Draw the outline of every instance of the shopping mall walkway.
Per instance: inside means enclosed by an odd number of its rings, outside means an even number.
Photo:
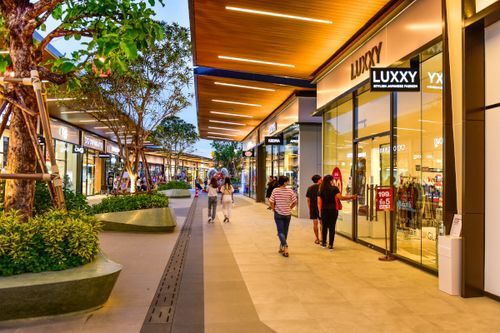
[[[314,245],[310,220],[292,219],[289,238],[290,258],[285,258],[278,254],[278,242],[271,212],[262,204],[257,204],[248,198],[237,196],[231,224],[223,224],[220,211],[215,224],[207,224],[206,196],[202,195],[190,208],[191,200],[172,202],[179,216],[179,227],[174,234],[162,235],[106,233],[102,236],[103,249],[115,260],[123,264],[124,268],[110,299],[103,308],[90,313],[71,315],[55,319],[13,323],[6,332],[180,332],[238,332],[426,332],[500,332],[500,303],[487,298],[464,299],[438,291],[436,277],[400,262],[379,262],[379,253],[341,237],[337,238],[335,251],[330,251]],[[176,290],[171,293],[162,288],[170,286]],[[161,311],[152,313],[153,307]]]

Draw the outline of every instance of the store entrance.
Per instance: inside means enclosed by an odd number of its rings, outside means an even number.
[[[362,139],[356,143],[356,172],[355,183],[356,189],[355,193],[359,195],[355,209],[357,217],[357,239],[378,247],[383,248],[385,243],[384,230],[384,212],[377,212],[375,206],[375,198],[376,188],[380,186],[390,186],[391,180],[391,168],[390,161],[391,157],[390,140],[389,135],[373,136],[367,139]]]

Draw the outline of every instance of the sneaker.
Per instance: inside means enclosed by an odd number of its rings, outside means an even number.
[[[322,248],[326,248],[326,244],[322,243],[321,246]]]
[[[329,245],[328,248],[328,249],[333,250],[333,245]]]
[[[208,223],[212,223],[212,220],[209,216],[208,221]]]
[[[277,252],[282,253],[284,252],[284,251],[283,247],[280,245],[279,251]]]

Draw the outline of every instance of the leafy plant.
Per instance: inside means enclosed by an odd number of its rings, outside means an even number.
[[[46,183],[41,182],[37,182],[35,190],[35,199],[33,213],[36,216],[45,213],[53,208],[53,204],[51,200],[50,194]],[[63,192],[64,194],[66,207],[68,211],[76,210],[89,211],[90,207],[85,196],[80,193],[76,193],[71,190],[67,188],[63,188]]]
[[[133,195],[124,195],[109,197],[102,200],[102,202],[91,207],[91,212],[95,214],[112,212],[116,212],[155,208],[161,208],[168,207],[168,199],[166,195],[154,192],[152,193],[144,193]]]
[[[96,218],[81,211],[72,211],[68,212],[52,210],[48,212],[29,219],[28,222],[23,221],[17,211],[0,212],[0,276],[5,276],[30,272],[55,271],[83,265],[92,261],[98,253],[99,247],[98,233],[101,229],[101,224]]]
[[[165,184],[161,184],[158,186],[158,190],[162,190],[179,189],[191,189],[191,185],[189,183],[182,181],[178,181],[174,180]]]

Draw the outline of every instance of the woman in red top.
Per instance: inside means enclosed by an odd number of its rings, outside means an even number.
[[[283,256],[287,257],[289,256],[287,238],[292,211],[297,203],[297,197],[294,191],[286,187],[289,181],[289,178],[281,175],[278,180],[278,187],[273,190],[269,200],[271,208],[274,210],[274,217],[277,228],[278,236],[280,240],[280,248],[279,252],[283,254]]]
[[[323,224],[322,231],[322,247],[326,247],[327,232],[329,235],[329,249],[333,249],[335,233],[335,229],[338,216],[338,211],[337,202],[340,200],[354,200],[358,197],[354,195],[343,196],[338,188],[333,183],[333,175],[325,175],[318,191],[318,208],[321,213],[321,219]]]

